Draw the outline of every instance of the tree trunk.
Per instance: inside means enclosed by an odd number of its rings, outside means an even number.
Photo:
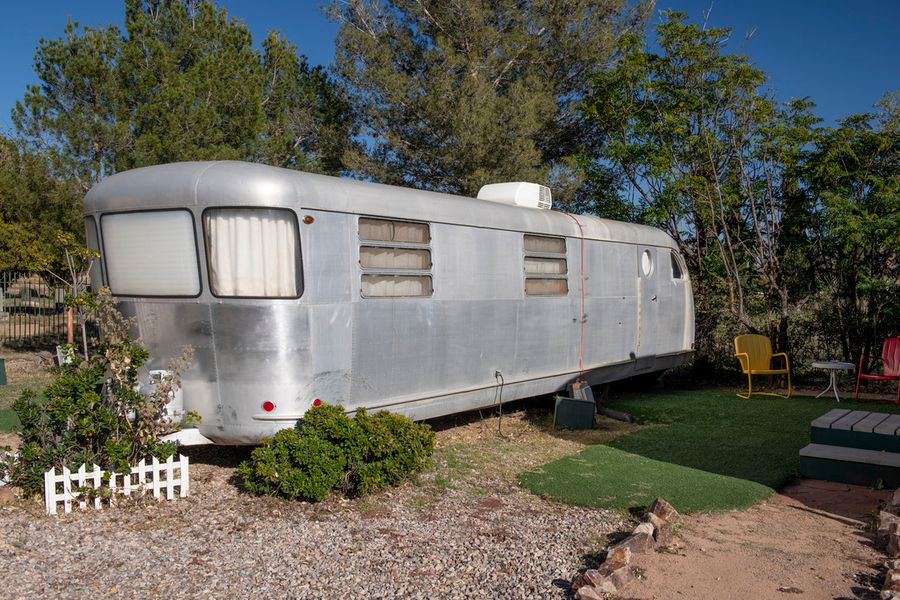
[[[67,339],[67,343],[71,345],[74,343],[74,310],[71,306],[66,308]]]

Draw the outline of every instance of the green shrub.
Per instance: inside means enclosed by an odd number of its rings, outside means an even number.
[[[128,323],[116,310],[114,301],[105,290],[98,294],[92,312],[103,325],[104,336],[92,357],[62,365],[55,380],[46,389],[42,398],[27,389],[12,406],[21,423],[20,431],[22,442],[15,460],[8,457],[0,467],[26,496],[43,493],[43,473],[50,468],[77,468],[82,464],[96,464],[105,470],[126,471],[137,459],[151,457],[163,460],[175,453],[175,444],[158,442],[158,438],[172,428],[160,418],[172,390],[178,385],[177,374],[190,361],[190,350],[169,365],[174,376],[167,378],[150,394],[145,396],[138,391],[138,371],[148,358],[148,350],[127,335]]]
[[[417,425],[405,416],[383,411],[370,416],[362,408],[357,414],[356,421],[367,443],[365,457],[350,474],[348,491],[354,495],[364,495],[380,487],[397,483],[408,474],[420,471],[427,466],[432,453],[434,441],[434,432],[426,425]]]
[[[251,460],[242,462],[238,468],[247,489],[255,494],[280,494],[292,499],[320,500],[341,481],[346,465],[346,459],[339,447],[318,437],[302,434],[294,429],[281,431],[253,451]]]
[[[329,490],[335,489],[352,496],[362,495],[384,486],[396,484],[405,477],[422,469],[427,465],[433,449],[434,434],[427,425],[415,423],[406,417],[388,412],[380,412],[370,416],[364,409],[358,409],[355,419],[348,417],[341,406],[323,404],[309,410],[295,429],[281,431],[253,451],[250,459],[238,467],[247,491],[257,494],[275,494],[294,499],[321,500]]]

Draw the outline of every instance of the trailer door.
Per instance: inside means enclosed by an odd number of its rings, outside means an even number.
[[[638,303],[636,352],[637,362],[635,369],[639,370],[652,367],[654,361],[642,361],[641,358],[654,357],[661,341],[659,337],[661,333],[658,326],[660,317],[660,294],[658,248],[638,245]]]

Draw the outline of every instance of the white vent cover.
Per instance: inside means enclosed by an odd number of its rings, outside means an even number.
[[[545,186],[527,182],[510,182],[485,185],[479,191],[477,198],[479,199],[525,207],[536,208],[548,210],[552,207],[551,189]]]

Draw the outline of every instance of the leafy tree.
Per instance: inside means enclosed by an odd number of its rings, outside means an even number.
[[[263,44],[263,104],[265,126],[258,143],[254,159],[265,164],[336,174],[343,169],[343,154],[352,147],[351,136],[353,125],[349,108],[322,66],[310,67],[305,58],[296,54],[296,47],[275,32],[270,32]]]
[[[348,154],[348,167],[358,175],[383,182],[472,195],[485,183],[514,180],[551,181],[565,199],[580,185],[581,175],[575,157],[591,137],[577,107],[588,91],[589,75],[605,67],[619,31],[634,27],[644,16],[645,5],[630,13],[621,0],[556,0],[552,2],[476,1],[355,0],[332,3],[331,14],[341,25],[336,41],[336,74],[359,121],[365,146]]]
[[[0,268],[22,268],[51,254],[59,264],[63,256],[54,246],[57,229],[82,237],[81,198],[99,179],[122,170],[172,161],[211,159],[237,159],[336,174],[342,167],[341,157],[350,144],[351,124],[346,106],[322,67],[310,68],[291,43],[273,31],[257,50],[247,27],[207,0],[125,0],[125,27],[84,27],[70,21],[60,38],[40,40],[33,64],[40,84],[29,86],[11,114],[17,137],[14,143],[0,139],[0,232]]]
[[[900,333],[900,176],[900,95],[894,93],[884,97],[878,105],[879,113],[848,116],[835,127],[823,130],[808,165],[810,186],[818,205],[815,237],[818,249],[817,271],[825,289],[824,295],[829,300],[819,305],[819,321],[826,335],[838,340],[845,359],[857,363],[861,354],[878,354],[883,339]]]
[[[11,141],[0,136],[0,271],[57,268],[64,264],[64,251],[56,246],[53,234],[58,230],[74,231],[83,239],[82,214],[80,204],[80,191],[74,182],[62,180],[54,176],[47,157],[18,147]]]
[[[248,28],[208,2],[144,2],[129,0],[126,4],[126,37],[121,40],[122,59],[117,66],[129,111],[121,117],[128,122],[133,139],[133,147],[126,158],[127,166],[140,166],[184,160],[241,159],[251,154],[264,120],[262,101],[263,71]]]
[[[124,103],[123,92],[116,70],[121,54],[121,34],[114,25],[103,28],[79,27],[78,23],[68,22],[62,38],[40,40],[34,59],[35,73],[41,84],[27,86],[24,99],[16,103],[12,113],[12,121],[17,132],[35,151],[46,154],[64,174],[65,178],[78,182],[84,192],[104,176],[116,172],[119,155],[129,144],[129,126],[120,119]]]
[[[730,35],[729,29],[701,27],[687,22],[684,13],[669,12],[656,28],[660,54],[645,50],[641,36],[630,32],[621,37],[615,68],[595,74],[595,91],[584,105],[586,114],[606,136],[596,161],[610,165],[626,184],[626,192],[634,198],[638,219],[665,229],[678,242],[696,285],[698,354],[713,363],[720,350],[716,333],[721,317],[721,301],[724,297],[729,316],[750,330],[758,329],[775,314],[782,346],[786,346],[788,318],[810,293],[794,275],[806,265],[804,219],[790,220],[807,212],[808,199],[799,176],[804,154],[812,140],[817,119],[811,113],[812,103],[798,100],[781,107],[760,90],[766,76],[745,57],[723,52]]]

